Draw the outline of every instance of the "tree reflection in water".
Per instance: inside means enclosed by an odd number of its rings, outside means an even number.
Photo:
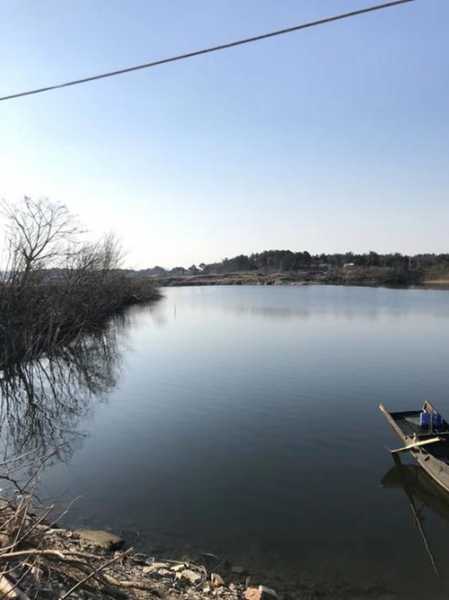
[[[124,314],[112,320],[105,329],[81,336],[69,345],[55,348],[51,353],[37,357],[32,361],[25,364],[17,364],[0,373],[0,441],[4,459],[31,452],[35,458],[53,453],[61,460],[67,460],[85,434],[77,430],[79,420],[87,415],[91,409],[93,399],[102,399],[115,386],[120,368],[120,356],[118,350],[118,337],[123,333],[127,318]]]

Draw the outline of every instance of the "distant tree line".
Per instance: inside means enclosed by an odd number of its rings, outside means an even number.
[[[157,277],[207,274],[208,275],[217,275],[246,272],[275,273],[295,272],[315,270],[331,270],[355,267],[365,268],[374,267],[389,269],[404,273],[411,271],[442,272],[449,272],[449,254],[419,254],[412,256],[405,255],[398,253],[380,254],[373,251],[361,254],[351,252],[327,254],[323,253],[313,255],[306,251],[295,252],[288,250],[269,250],[248,255],[241,254],[232,258],[225,258],[219,262],[205,264],[193,265],[188,268],[178,267],[168,270],[159,266],[145,270],[146,274]]]

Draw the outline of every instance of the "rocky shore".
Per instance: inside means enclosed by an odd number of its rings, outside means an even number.
[[[279,593],[254,579],[243,567],[221,560],[213,554],[203,554],[203,561],[163,559],[137,552],[131,548],[125,549],[125,541],[112,533],[99,530],[70,530],[43,525],[38,519],[33,525],[33,536],[27,535],[29,543],[19,547],[5,532],[1,534],[0,561],[9,568],[4,569],[0,579],[0,593],[2,597],[20,600],[29,600],[36,597],[48,600],[61,600],[68,598],[87,600],[112,598],[137,599],[161,598],[198,600],[202,598],[219,598],[225,600],[275,600],[281,597]]]
[[[2,571],[0,575],[0,597],[9,600],[30,600],[34,598],[46,600],[95,600],[118,599],[219,600],[395,600],[396,596],[382,587],[368,585],[361,588],[342,584],[320,584],[319,588],[313,582],[273,580],[262,574],[250,572],[243,566],[235,564],[207,552],[194,559],[177,560],[159,556],[151,556],[126,547],[125,540],[109,532],[89,529],[71,530],[43,524],[42,520],[28,521],[25,537],[12,539],[4,532],[8,527],[1,526],[0,543],[0,560]]]

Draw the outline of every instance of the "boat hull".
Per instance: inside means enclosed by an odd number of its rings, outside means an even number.
[[[410,452],[414,458],[420,467],[421,466],[431,478],[449,493],[449,465],[426,452],[420,451],[417,457],[414,452]]]

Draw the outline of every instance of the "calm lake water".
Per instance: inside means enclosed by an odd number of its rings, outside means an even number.
[[[42,494],[62,501],[81,496],[67,517],[67,523],[123,531],[131,542],[149,551],[213,552],[251,569],[320,582],[351,584],[356,598],[366,593],[375,598],[390,590],[402,597],[447,597],[447,584],[435,575],[401,482],[387,449],[401,445],[378,410],[379,402],[394,410],[418,407],[428,398],[449,417],[449,292],[318,286],[290,287],[232,287],[169,288],[158,305],[130,310],[125,322],[112,327],[109,349],[97,348],[66,402],[70,415],[53,406],[52,423],[61,422],[57,435],[69,442],[68,451],[43,474]],[[410,468],[416,487],[416,504],[441,573],[449,569],[449,504]]]

